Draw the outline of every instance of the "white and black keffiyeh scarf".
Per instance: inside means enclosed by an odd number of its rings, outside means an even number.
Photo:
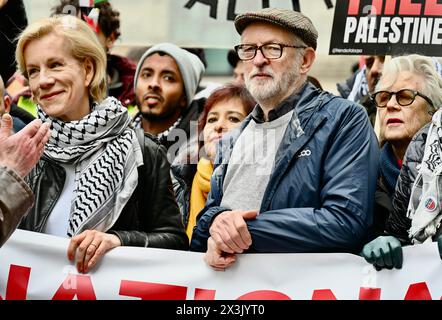
[[[182,119],[181,115],[175,122],[175,123],[166,130],[154,136],[162,143],[167,140],[167,138],[170,132],[174,129],[181,123]],[[142,116],[141,112],[138,112],[134,117],[132,120],[132,124],[134,128],[142,128]]]
[[[130,126],[131,119],[126,110],[116,98],[109,97],[100,104],[94,103],[90,114],[78,121],[66,122],[50,117],[39,107],[38,113],[41,121],[51,122],[51,137],[45,148],[45,155],[57,162],[70,163],[75,164],[75,184],[73,200],[71,204],[68,231],[67,235],[71,237],[88,229],[100,230],[104,232],[111,228],[120,215],[122,210],[134,191],[138,183],[138,176],[137,167],[143,164],[142,152],[136,134]]]
[[[423,159],[417,176],[412,188],[410,200],[407,211],[407,217],[412,220],[411,226],[408,232],[409,236],[413,243],[421,243],[435,235],[436,232],[440,225],[442,218],[442,145],[442,122],[441,124],[442,109],[434,113],[425,145],[425,149]]]

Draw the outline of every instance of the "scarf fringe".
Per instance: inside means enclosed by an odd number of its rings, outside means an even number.
[[[442,218],[442,210],[441,206],[442,202],[442,194],[439,186],[442,186],[442,133],[441,114],[442,110],[438,110],[433,116],[425,145],[424,155],[420,167],[419,172],[412,187],[411,194],[406,216],[412,220],[410,229],[408,231],[409,236],[413,243],[421,243],[435,235],[440,225]]]
[[[71,237],[88,229],[93,229],[105,232],[111,228],[121,214],[122,210],[134,191],[138,183],[138,174],[137,167],[143,164],[141,148],[135,133],[130,126],[131,119],[126,110],[116,98],[109,97],[100,104],[94,103],[90,114],[78,121],[66,122],[50,117],[40,108],[38,112],[41,119],[52,123],[52,134],[45,150],[45,155],[56,162],[75,163],[75,184],[74,195],[71,205],[68,231],[67,235]]]

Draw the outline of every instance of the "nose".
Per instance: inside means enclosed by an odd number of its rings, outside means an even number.
[[[392,109],[390,110],[396,109],[400,109],[400,105],[397,103],[396,96],[395,94],[392,94],[389,100],[386,105],[387,109]]]
[[[375,90],[374,89],[379,79],[382,75],[382,72],[384,63],[378,59],[375,59],[373,64],[369,72],[370,73],[369,78],[370,79],[368,85],[369,85],[369,89],[371,92]]]
[[[148,82],[148,89],[151,90],[156,91],[160,89],[161,88],[159,78],[156,76],[154,76],[150,78]]]
[[[258,51],[258,48],[255,56],[252,61],[254,65],[259,67],[269,63],[269,59],[266,58],[263,54],[261,50],[262,49],[261,47]]]
[[[226,120],[222,119],[220,119],[216,122],[214,130],[218,133],[221,133],[227,131]]]
[[[378,76],[382,74],[383,64],[385,64],[378,59],[375,59],[373,64],[371,68],[371,73],[374,75]]]
[[[41,88],[45,88],[49,87],[55,83],[55,80],[50,72],[51,71],[49,71],[45,69],[41,69],[39,75],[39,85]]]

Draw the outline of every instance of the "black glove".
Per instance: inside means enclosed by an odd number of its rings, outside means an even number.
[[[402,249],[400,241],[396,238],[392,236],[379,236],[379,237],[365,245],[360,254],[361,256],[365,258],[367,262],[373,264],[378,271],[383,268],[391,269],[394,268],[400,269],[402,267],[403,259]],[[442,243],[441,239],[439,243],[439,247],[441,250]]]

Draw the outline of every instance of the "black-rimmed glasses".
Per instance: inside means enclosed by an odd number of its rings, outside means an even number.
[[[281,57],[283,52],[283,48],[287,47],[296,48],[302,48],[304,49],[308,47],[302,46],[290,45],[275,43],[267,43],[269,44],[264,44],[260,46],[253,44],[241,44],[234,47],[240,60],[250,60],[255,57],[258,50],[261,51],[262,55],[267,59],[277,59]]]
[[[407,106],[413,103],[416,97],[419,96],[426,100],[433,108],[434,106],[430,98],[423,94],[417,91],[409,89],[403,89],[396,92],[383,91],[379,91],[371,95],[372,100],[376,103],[377,107],[382,108],[386,107],[392,96],[395,95],[396,101],[400,106]]]

